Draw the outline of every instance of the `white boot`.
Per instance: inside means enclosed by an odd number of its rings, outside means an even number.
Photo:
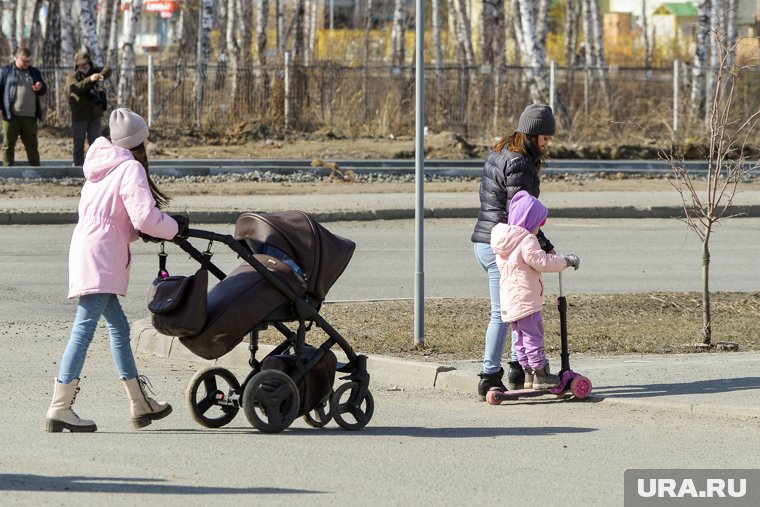
[[[172,406],[165,402],[158,402],[154,400],[145,393],[145,388],[150,389],[150,384],[145,376],[140,376],[127,380],[121,379],[131,402],[132,425],[136,430],[151,424],[153,420],[161,419],[169,415],[172,411]]]
[[[96,424],[91,420],[81,419],[72,409],[73,404],[80,389],[78,385],[80,379],[74,379],[68,384],[61,384],[56,377],[54,380],[54,389],[53,398],[46,417],[46,432],[62,432],[65,428],[72,432],[95,432],[97,429]]]

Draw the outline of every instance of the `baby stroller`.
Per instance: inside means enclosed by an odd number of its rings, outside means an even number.
[[[345,430],[360,430],[371,420],[374,408],[373,398],[368,388],[370,376],[366,368],[366,356],[356,354],[346,340],[318,313],[327,292],[344,271],[354,253],[355,243],[333,234],[300,210],[265,213],[244,213],[236,220],[234,236],[194,229],[187,229],[188,239],[174,240],[176,244],[221,281],[206,294],[205,319],[201,320],[202,328],[177,334],[161,328],[159,314],[153,312],[153,325],[162,333],[178,336],[181,343],[196,355],[208,359],[216,359],[230,351],[248,335],[251,371],[241,384],[231,371],[217,365],[197,371],[189,383],[186,392],[186,402],[194,420],[204,427],[219,428],[232,421],[242,407],[251,425],[263,432],[274,433],[286,429],[300,415],[311,427],[323,427],[333,418]],[[212,242],[224,243],[245,262],[226,275],[210,261]],[[284,336],[284,340],[260,361],[256,359],[260,332],[271,326]],[[315,326],[324,331],[328,339],[316,346],[306,344],[306,334]],[[347,357],[348,363],[339,364],[331,349],[336,343]],[[194,238],[208,240],[208,247],[204,253],[194,247],[189,240]],[[161,246],[160,273],[166,278],[166,254]],[[336,371],[344,375],[339,379],[345,382],[332,389]],[[153,285],[163,282],[160,275]],[[285,323],[293,323],[295,332]]]

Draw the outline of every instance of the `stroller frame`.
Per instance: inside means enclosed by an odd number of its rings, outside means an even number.
[[[346,374],[339,379],[345,381],[315,408],[303,415],[308,425],[321,428],[334,418],[341,427],[348,430],[362,429],[372,417],[374,403],[369,387],[370,376],[367,370],[367,359],[365,355],[356,354],[345,338],[319,314],[319,302],[312,301],[307,295],[298,294],[276,274],[269,271],[244,243],[231,235],[196,229],[187,229],[186,237],[208,240],[207,256],[214,242],[225,244],[290,301],[296,318],[287,320],[299,323],[295,332],[280,320],[264,320],[248,331],[250,357],[248,361],[251,371],[240,385],[232,372],[221,367],[215,366],[199,370],[189,382],[186,392],[186,401],[193,417],[202,426],[216,428],[228,424],[242,407],[252,425],[261,431],[271,433],[282,431],[289,426],[298,415],[299,403],[298,386],[309,372],[324,358],[336,343],[348,359],[348,363],[338,363],[334,371]],[[298,360],[296,369],[288,374],[274,369],[261,370],[264,359],[287,353],[291,349]],[[260,361],[256,357],[259,347],[259,333],[271,326],[284,336],[284,340]],[[305,356],[306,334],[314,324],[328,334],[328,339]],[[174,239],[174,243],[195,260],[202,264],[204,254],[187,239]],[[208,270],[221,281],[228,276],[212,262],[208,262]],[[213,416],[206,413],[216,407],[221,411],[221,415]],[[217,386],[220,380],[228,386],[227,392]]]

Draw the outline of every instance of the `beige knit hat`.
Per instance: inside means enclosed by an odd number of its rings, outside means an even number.
[[[110,115],[109,124],[111,142],[115,145],[127,149],[134,148],[145,142],[149,135],[148,127],[145,121],[141,116],[126,108],[115,109]]]

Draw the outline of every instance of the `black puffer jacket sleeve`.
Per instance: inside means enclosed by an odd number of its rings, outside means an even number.
[[[486,157],[479,191],[480,201],[480,207],[474,231],[471,237],[472,242],[490,243],[491,230],[498,223],[506,223],[509,204],[516,193],[524,189],[538,199],[540,192],[540,180],[534,163],[529,158],[513,152],[503,151],[499,153],[491,150]],[[538,239],[543,250],[549,251],[555,248],[539,230]]]

